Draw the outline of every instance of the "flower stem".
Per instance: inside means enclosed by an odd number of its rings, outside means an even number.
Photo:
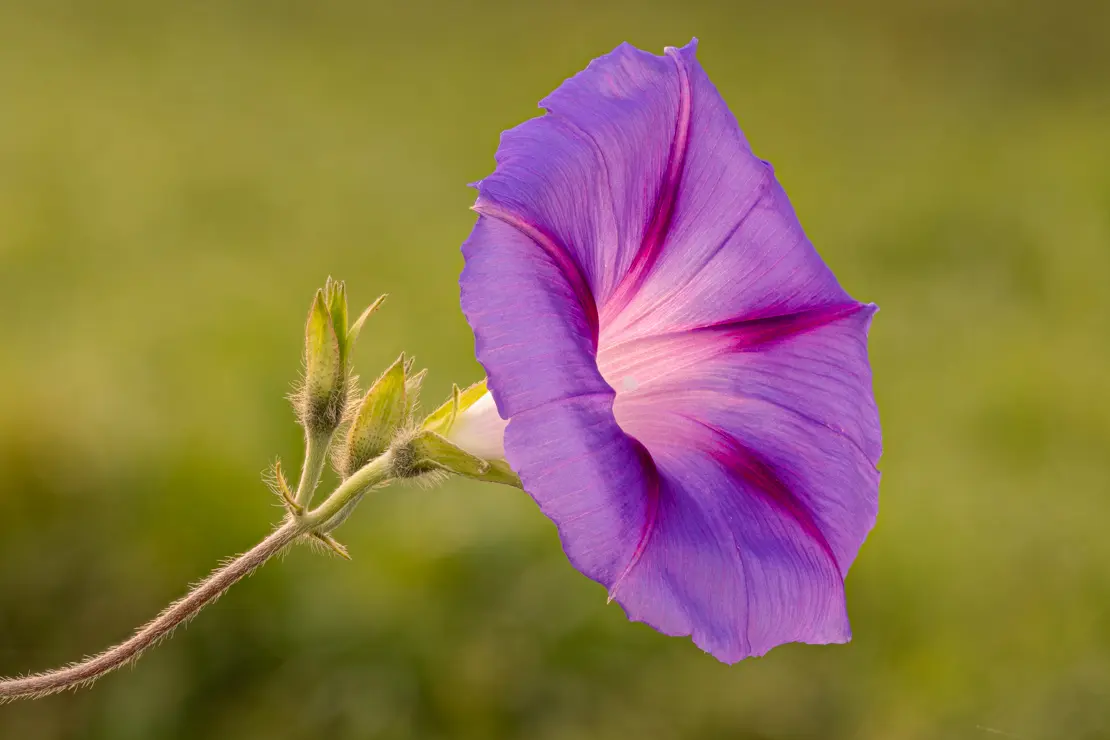
[[[306,449],[304,462],[300,479],[294,498],[296,504],[303,508],[308,508],[320,480],[333,434],[318,434],[307,430],[306,435]]]
[[[111,671],[134,662],[149,648],[157,644],[219,597],[231,586],[252,573],[303,535],[320,531],[325,534],[336,527],[367,491],[388,482],[392,465],[391,455],[387,452],[358,471],[344,482],[316,509],[302,516],[292,516],[256,546],[219,568],[182,598],[169,606],[127,640],[84,661],[51,671],[10,679],[0,679],[0,703],[27,698],[36,698],[88,686]]]
[[[253,548],[218,569],[181,599],[173,603],[126,641],[84,661],[52,671],[18,678],[0,680],[0,703],[22,698],[37,698],[72,688],[78,688],[89,685],[102,676],[139,658],[143,652],[171,634],[174,629],[188,621],[207,605],[214,601],[233,584],[252,573],[301,534],[296,523],[291,521],[284,524]]]

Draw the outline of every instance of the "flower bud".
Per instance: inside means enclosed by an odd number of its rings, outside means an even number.
[[[328,311],[333,329],[338,340],[340,360],[341,367],[347,368],[349,351],[348,336],[348,307],[345,286],[344,282],[331,280],[330,276],[326,281],[324,292]]]
[[[383,453],[389,446],[398,430],[408,419],[408,404],[405,373],[405,357],[403,353],[371,387],[362,400],[348,431],[345,449],[339,468],[345,478]]]
[[[324,290],[319,290],[314,299],[306,327],[305,376],[303,389],[298,399],[299,415],[310,432],[320,434],[331,434],[341,421],[346,400],[346,374],[341,351],[341,342],[335,330]]]
[[[350,357],[354,344],[366,320],[384,302],[385,296],[379,298],[348,328],[348,308],[345,284],[328,278],[325,287],[316,293],[306,326],[305,361],[305,376],[303,386],[294,399],[298,416],[311,435],[331,435],[343,419],[350,392]]]

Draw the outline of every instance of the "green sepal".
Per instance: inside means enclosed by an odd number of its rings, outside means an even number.
[[[487,482],[498,483],[515,487],[523,490],[523,486],[519,477],[504,460],[493,460],[488,461],[490,466],[488,471],[475,479]]]
[[[367,319],[382,305],[388,296],[384,293],[368,307],[351,326],[347,332],[346,340],[348,356],[353,348]]]
[[[421,426],[423,429],[436,432],[445,436],[450,430],[458,415],[464,411],[472,405],[487,392],[487,381],[484,379],[461,391],[456,384],[453,388],[452,397],[437,409],[425,418]]]
[[[296,518],[304,514],[303,507],[296,503],[295,499],[295,495],[284,474],[280,459],[277,459],[272,468],[272,488],[281,500],[288,513]]]
[[[406,365],[406,379],[405,383],[406,395],[406,418],[412,418],[418,406],[423,381],[427,373],[427,369],[423,369],[409,376],[413,363],[411,359]]]
[[[436,432],[425,430],[416,434],[407,446],[410,456],[411,473],[418,474],[437,469],[481,481],[497,483],[523,488],[519,478],[504,460],[485,460],[469,453]]]
[[[331,318],[333,329],[338,340],[341,367],[345,368],[349,357],[348,326],[348,308],[345,285],[342,281],[335,281],[329,277],[326,282],[324,291],[327,308]]]
[[[340,344],[331,321],[331,317],[326,304],[323,290],[319,290],[313,302],[306,327],[306,385],[309,392],[314,395],[327,395],[337,386],[340,374]]]
[[[410,445],[414,465],[418,470],[428,466],[449,472],[474,478],[482,476],[490,470],[490,463],[463,450],[435,432],[421,431],[411,440]]]

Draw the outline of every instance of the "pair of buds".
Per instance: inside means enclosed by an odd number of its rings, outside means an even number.
[[[451,439],[451,432],[462,415],[487,392],[485,380],[464,390],[455,385],[450,398],[430,414],[420,420],[418,399],[426,370],[414,371],[414,360],[402,353],[359,398],[351,365],[352,349],[368,317],[386,300],[382,295],[349,326],[345,284],[329,279],[324,288],[316,292],[306,325],[305,348],[305,377],[292,399],[299,420],[305,430],[309,448],[306,470],[312,467],[313,450],[320,462],[313,476],[303,477],[295,493],[278,463],[273,467],[272,487],[293,519],[304,518],[323,463],[329,451],[340,475],[346,480],[371,463],[387,461],[390,479],[416,479],[448,473],[520,487],[520,481],[504,460],[488,460],[470,453]],[[344,558],[349,558],[346,549],[328,534],[350,513],[347,509],[314,529],[309,535]]]

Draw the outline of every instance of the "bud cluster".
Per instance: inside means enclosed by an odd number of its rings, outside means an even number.
[[[487,452],[467,450],[465,435],[451,435],[461,416],[488,393],[484,381],[461,391],[456,385],[449,399],[421,421],[417,415],[419,394],[426,370],[414,371],[414,360],[403,353],[362,394],[358,393],[351,366],[352,350],[367,318],[379,307],[386,296],[379,298],[349,327],[345,284],[330,279],[314,298],[305,329],[305,372],[302,384],[292,399],[309,441],[309,465],[295,494],[278,469],[273,487],[293,517],[303,516],[329,450],[337,471],[345,481],[372,462],[388,460],[389,476],[396,479],[417,479],[446,473],[520,486],[520,481],[504,460]]]

